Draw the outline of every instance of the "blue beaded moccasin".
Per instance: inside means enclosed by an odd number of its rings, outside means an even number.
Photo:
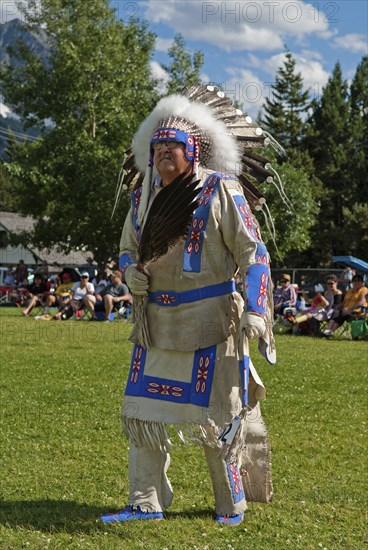
[[[122,510],[118,512],[104,515],[100,517],[100,521],[104,523],[123,523],[128,521],[139,520],[163,520],[163,512],[143,512],[139,506],[134,509],[132,505],[128,505]]]
[[[225,515],[216,515],[216,521],[220,524],[233,525],[237,525],[241,523],[243,521],[244,515],[245,514],[241,513],[233,516]]]

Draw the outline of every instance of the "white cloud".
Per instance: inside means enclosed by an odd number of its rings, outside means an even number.
[[[217,46],[226,51],[240,51],[246,49],[250,51],[269,51],[280,49],[289,35],[301,39],[306,35],[324,33],[329,32],[328,23],[324,14],[316,9],[317,4],[310,4],[300,0],[295,0],[291,2],[257,0],[250,2],[248,0],[226,1],[213,0],[208,2],[195,0],[190,1],[190,10],[188,2],[171,0],[147,0],[145,15],[152,23],[164,23],[170,26],[176,32],[182,33],[185,38],[191,40],[200,40]]]
[[[303,79],[304,84],[304,88],[309,90],[312,97],[318,97],[322,94],[322,89],[325,85],[329,77],[329,73],[325,71],[321,63],[318,61],[304,57],[301,55],[296,55],[296,69],[301,72]]]
[[[368,47],[367,36],[363,34],[351,33],[343,36],[337,37],[334,39],[333,44],[336,47],[340,47],[344,49],[347,49],[355,53],[359,53],[368,54]]]
[[[229,80],[221,84],[226,95],[232,99],[233,101],[236,100],[242,104],[244,112],[255,118],[266,97],[270,93],[269,86],[264,82],[253,72],[247,69],[236,67],[228,67],[226,71],[230,76]]]
[[[229,80],[223,84],[226,94],[244,104],[244,110],[248,112],[251,116],[255,116],[263,104],[266,97],[271,97],[271,87],[275,82],[275,76],[278,68],[282,66],[285,59],[285,53],[279,53],[266,59],[262,59],[253,54],[248,54],[246,60],[247,64],[251,68],[228,67],[227,72],[230,76]],[[323,87],[327,82],[329,75],[324,69],[318,52],[308,51],[308,56],[301,54],[293,54],[296,61],[296,71],[301,72],[305,90],[309,90],[311,99],[319,97],[322,92]],[[260,68],[271,77],[262,79],[254,73],[252,69],[260,70]]]
[[[319,52],[309,51],[303,51],[301,54],[292,54],[296,62],[296,72],[301,72],[303,79],[305,89],[309,89],[312,95],[319,95],[322,91],[322,89],[328,80],[329,74],[324,70]],[[252,54],[247,56],[247,62],[251,67],[260,68],[272,77],[272,83],[274,83],[275,75],[279,67],[281,67],[285,59],[285,53],[275,54],[267,59],[263,60]]]
[[[155,61],[151,61],[150,64],[151,73],[153,77],[154,78],[158,81],[157,88],[158,92],[162,94],[166,92],[167,88],[167,84],[169,79],[169,75],[168,74],[162,67],[159,63]]]
[[[169,39],[157,37],[156,41],[156,45],[155,49],[158,51],[165,52],[169,49],[173,42],[173,40],[171,39]]]
[[[323,58],[320,52],[314,51],[307,49],[305,49],[300,52],[300,54],[301,56],[306,57],[310,59],[313,59],[322,61],[323,59]]]

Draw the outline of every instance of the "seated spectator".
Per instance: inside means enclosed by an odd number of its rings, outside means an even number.
[[[49,290],[49,284],[44,281],[42,275],[36,273],[34,276],[34,282],[30,285],[28,285],[27,290],[27,297],[29,300],[27,307],[22,313],[23,316],[28,317],[31,311],[35,306],[40,304],[41,299]]]
[[[126,285],[122,281],[122,275],[119,270],[115,270],[111,277],[111,283],[109,284],[94,296],[88,295],[84,298],[84,303],[87,309],[92,315],[91,320],[97,320],[96,311],[105,311],[106,319],[108,322],[110,314],[119,304],[123,306],[125,302],[132,303],[132,298]]]
[[[88,272],[83,272],[81,275],[81,280],[75,283],[71,289],[70,296],[66,303],[64,303],[60,310],[54,317],[55,320],[65,320],[71,317],[77,310],[81,309],[84,299],[88,296],[94,296],[94,285],[89,282],[89,276]]]
[[[290,275],[286,274],[282,274],[280,280],[281,286],[277,287],[275,291],[273,296],[274,300],[274,309],[275,315],[282,315],[285,308],[296,307],[297,295],[295,288],[290,284]]]
[[[332,274],[327,276],[326,282],[327,286],[327,290],[325,293],[325,297],[328,302],[328,306],[326,306],[325,311],[326,314],[324,319],[320,320],[328,320],[331,318],[336,307],[342,303],[343,299],[343,295],[342,291],[338,289],[338,280],[336,276]]]
[[[8,298],[9,302],[14,303],[17,307],[21,307],[25,304],[27,297],[28,279],[24,279],[24,281],[19,284],[17,288],[14,289],[9,293]]]
[[[353,288],[348,290],[346,293],[342,304],[338,305],[333,313],[331,320],[330,320],[327,328],[324,332],[324,336],[331,336],[337,329],[340,326],[346,321],[351,321],[357,318],[362,312],[362,308],[367,308],[367,300],[366,296],[368,292],[368,288],[363,285],[363,277],[359,275],[353,275],[352,282]]]
[[[46,299],[44,313],[48,314],[50,308],[56,305],[60,309],[69,300],[69,296],[74,284],[72,280],[71,275],[69,272],[66,271],[62,273],[62,283],[57,286],[56,290],[48,295]],[[60,281],[59,277],[57,280]]]
[[[92,283],[94,285],[95,289],[95,294],[97,294],[105,287],[109,284],[109,283],[106,272],[104,269],[102,269],[98,271],[97,275],[93,278]]]
[[[10,265],[9,267],[5,273],[4,281],[4,285],[7,286],[14,286],[16,283],[16,279],[15,274],[12,267]]]
[[[29,278],[28,277],[28,270],[26,265],[24,264],[24,260],[21,259],[17,265],[15,269],[15,274],[16,282],[18,286],[23,286],[24,280]]]
[[[300,324],[304,323],[313,318],[316,318],[329,304],[328,300],[324,297],[322,292],[318,291],[313,299],[309,307],[303,310],[302,314],[296,315],[288,315],[287,319],[294,324]]]

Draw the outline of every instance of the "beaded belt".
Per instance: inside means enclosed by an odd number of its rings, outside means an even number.
[[[234,279],[219,284],[206,286],[191,290],[179,292],[171,291],[166,291],[148,292],[148,299],[160,306],[177,306],[184,303],[188,303],[232,293],[236,290],[235,283]]]

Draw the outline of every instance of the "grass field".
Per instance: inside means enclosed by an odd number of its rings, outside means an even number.
[[[126,504],[128,491],[127,468],[127,442],[121,434],[120,407],[129,365],[130,345],[127,340],[130,326],[120,321],[112,323],[90,323],[86,321],[44,322],[21,318],[18,310],[3,308],[0,312],[1,342],[1,403],[2,409],[1,446],[2,456],[1,479],[0,546],[5,549],[22,548],[169,549],[325,549],[362,549],[367,547],[366,518],[366,500],[367,342],[322,340],[284,335],[277,336],[279,365],[270,367],[253,351],[254,360],[269,393],[262,409],[269,428],[273,453],[274,500],[270,505],[251,504],[240,527],[221,527],[212,520],[213,500],[203,453],[198,448],[186,448],[178,444],[172,454],[171,478],[176,495],[165,521],[148,523],[139,522],[116,526],[105,526],[95,521],[101,514]]]

